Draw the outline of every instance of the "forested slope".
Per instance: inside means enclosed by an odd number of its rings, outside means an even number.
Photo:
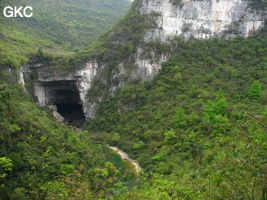
[[[112,155],[110,151],[104,146],[93,142],[86,131],[78,131],[77,128],[64,126],[57,123],[51,113],[47,109],[42,110],[36,106],[18,84],[9,84],[1,83],[0,86],[0,200],[17,200],[66,199],[91,199],[103,197],[124,191],[126,187],[122,184],[125,182],[125,174],[121,174],[118,168],[113,164]]]
[[[228,41],[220,39],[212,39],[205,41],[184,42],[181,38],[172,44],[176,49],[176,55],[164,64],[161,73],[151,82],[144,82],[136,81],[122,88],[117,95],[102,103],[97,119],[88,122],[88,130],[102,131],[102,138],[110,144],[117,145],[137,159],[148,174],[154,174],[151,182],[140,187],[139,191],[135,193],[136,199],[218,199],[254,199],[261,200],[266,199],[266,191],[267,109],[267,39],[266,32],[245,39],[239,37]]]
[[[33,6],[33,18],[4,18],[3,13],[0,16],[0,65],[6,65],[18,67],[27,60],[28,55],[36,53],[38,48],[42,48],[45,52],[62,56],[67,56],[71,55],[74,49],[86,47],[91,43],[106,29],[116,22],[120,17],[126,13],[130,5],[130,0],[109,0],[111,1],[101,0],[96,1],[92,0],[79,0],[75,1],[65,0],[16,0],[12,1],[2,0],[0,3],[1,12],[5,6]]]
[[[12,72],[0,73],[0,199],[6,200],[43,199],[53,200],[84,199],[189,200],[267,200],[266,158],[267,144],[267,41],[266,29],[261,32],[246,38],[237,37],[229,40],[217,39],[185,41],[182,35],[172,40],[170,45],[155,41],[146,45],[146,51],[161,52],[171,52],[174,56],[165,63],[161,72],[151,82],[133,81],[123,87],[113,96],[102,101],[97,118],[88,121],[84,132],[55,122],[50,111],[36,106],[33,101],[13,79]],[[0,66],[18,66],[26,60],[28,55],[35,52],[40,46],[47,53],[68,56],[73,53],[66,50],[69,46],[82,46],[86,37],[79,37],[79,25],[83,25],[83,19],[73,20],[72,11],[78,16],[89,5],[99,9],[98,1],[69,1],[65,0],[55,1],[44,1],[47,5],[42,12],[46,12],[53,6],[61,9],[52,16],[57,20],[53,21],[38,12],[33,24],[23,21],[1,22],[0,44]],[[92,46],[78,55],[71,64],[94,57],[107,61],[115,68],[119,62],[132,53],[137,46],[146,29],[154,25],[138,13],[131,12]],[[125,178],[109,160],[111,155],[105,146],[97,143],[105,143],[119,147],[139,162],[144,171],[131,190],[127,190]],[[105,85],[100,84],[91,91],[93,95],[106,90]],[[40,1],[26,1],[37,5]],[[64,7],[66,2],[72,7]],[[256,5],[265,1],[259,0]],[[61,14],[62,8],[67,9]],[[108,4],[112,1],[103,1]],[[90,136],[96,136],[93,140]],[[39,51],[41,57],[43,52]]]
[[[37,53],[37,57],[43,55],[66,57],[73,54],[74,48],[81,48],[89,45],[105,29],[113,24],[129,8],[130,2],[126,0],[106,1],[70,1],[66,0],[48,1],[19,0],[10,2],[5,0],[0,2],[1,11],[4,5],[14,5],[19,6],[28,5],[34,8],[34,16],[30,19],[4,19],[1,12],[0,21],[0,196],[0,200],[46,199],[88,199],[105,197],[125,189],[124,183],[127,177],[119,171],[123,169],[116,156],[114,161],[114,156],[107,147],[93,142],[86,131],[80,131],[75,128],[64,126],[55,121],[51,111],[36,106],[34,102],[17,82],[16,69],[6,70],[7,67],[19,67],[27,61],[29,57]]]

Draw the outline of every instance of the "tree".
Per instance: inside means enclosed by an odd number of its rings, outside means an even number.
[[[145,145],[146,144],[142,141],[140,141],[136,143],[133,145],[134,150],[135,149],[140,149],[144,147]]]
[[[158,109],[156,114],[155,119],[160,120],[162,117],[162,113],[160,109]]]
[[[217,94],[216,100],[214,101],[208,101],[205,106],[204,111],[204,116],[203,120],[204,120],[206,125],[210,128],[207,129],[212,130],[213,135],[214,134],[224,133],[226,132],[228,127],[229,127],[229,121],[227,117],[226,112],[228,108],[228,103],[224,96],[222,91],[220,90]]]
[[[165,138],[164,136],[164,142],[168,144],[172,144],[176,142],[176,135],[174,131],[171,130],[164,133]]]
[[[224,96],[224,95],[222,90],[219,90],[218,94],[217,92],[216,103],[216,114],[218,114],[225,115],[228,107],[228,103]]]
[[[120,173],[120,172],[112,163],[108,162],[106,162],[104,168],[95,168],[92,172],[90,178],[92,179],[91,182],[93,183],[92,187],[93,191],[97,193],[102,196],[102,195],[106,196],[109,193],[113,193],[116,188],[116,185],[118,181],[118,177]],[[105,194],[98,193],[103,190]]]
[[[225,115],[228,107],[228,103],[224,96],[222,91],[219,91],[217,94],[216,100],[214,101],[208,101],[206,105],[205,106],[204,111],[205,109],[205,114],[211,119],[212,119],[217,115]]]
[[[13,165],[12,160],[6,157],[0,157],[0,181],[8,175],[8,172],[11,172],[12,170]],[[3,184],[0,185],[1,186],[3,187],[5,185]]]
[[[266,121],[267,119],[267,106],[265,106],[263,111],[262,114],[263,117]]]
[[[114,133],[112,136],[112,141],[117,142],[119,142],[121,139],[121,137],[119,133]]]
[[[176,119],[176,122],[179,128],[180,127],[185,127],[187,124],[186,119],[186,115],[184,109],[181,108],[177,110],[176,113],[176,117],[175,115]]]
[[[36,56],[39,61],[42,61],[44,58],[44,54],[42,49],[40,47],[37,52]]]
[[[262,90],[261,83],[259,81],[256,81],[252,82],[252,83],[248,92],[248,97],[251,99],[258,99],[260,98],[262,94]]]

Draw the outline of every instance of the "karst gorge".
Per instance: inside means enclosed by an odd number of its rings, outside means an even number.
[[[1,0],[0,5],[1,11],[6,5],[33,6],[33,18],[10,18],[0,17],[0,200],[86,200],[90,199],[175,200],[267,200],[267,194],[267,43],[267,0],[101,0],[96,1],[90,0],[17,0],[13,1]]]

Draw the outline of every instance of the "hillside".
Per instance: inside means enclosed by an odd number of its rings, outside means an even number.
[[[120,89],[117,95],[101,103],[97,118],[88,122],[87,129],[96,132],[102,132],[102,139],[110,144],[118,146],[138,160],[147,173],[156,177],[151,184],[141,186],[138,192],[134,193],[140,200],[148,198],[157,199],[253,199],[262,200],[266,198],[266,163],[267,103],[267,32],[244,39],[238,38],[228,41],[219,39],[204,41],[191,42],[177,41],[176,55],[163,65],[163,69],[157,77],[151,82],[136,81]],[[157,174],[163,175],[167,180],[160,178]]]
[[[136,0],[128,13],[108,29],[89,46],[81,49],[82,42],[71,27],[84,21],[80,19],[75,22],[68,6],[75,10],[77,17],[87,5],[101,6],[112,1],[88,1],[86,5],[79,1],[54,1],[50,0],[47,11],[43,8],[45,13],[53,7],[62,6],[67,9],[65,17],[55,14],[56,24],[51,23],[41,27],[37,26],[43,16],[45,22],[50,22],[48,16],[37,15],[38,23],[29,25],[24,21],[20,23],[16,21],[4,25],[13,38],[4,34],[0,40],[7,51],[0,51],[2,55],[0,65],[13,66],[12,70],[0,68],[0,200],[42,200],[100,200],[104,199],[117,200],[267,200],[267,157],[267,53],[266,0],[248,1],[222,0],[181,1],[177,0]],[[107,147],[119,150],[125,156],[141,167],[139,174],[135,173],[132,166]],[[32,29],[31,34],[16,31],[20,25]],[[32,51],[34,55],[26,65],[19,69],[21,64]],[[78,49],[73,56],[73,48],[69,49],[68,44],[74,48],[77,44]],[[57,122],[63,117],[63,123]],[[57,27],[66,29],[62,32]]]
[[[34,14],[32,18],[13,18],[4,18],[2,12],[0,18],[0,32],[1,36],[0,41],[0,50],[1,48],[0,61],[1,65],[19,66],[27,60],[28,55],[36,53],[38,48],[42,48],[46,52],[62,56],[68,56],[72,54],[72,51],[78,48],[84,48],[94,41],[100,34],[118,20],[121,16],[125,14],[129,8],[130,4],[129,0],[113,0],[109,1],[103,0],[94,1],[80,0],[76,1],[62,0],[52,1],[54,0],[16,0],[11,2],[6,0],[0,2],[0,9],[7,5],[25,5],[32,6],[34,10]]]
[[[229,39],[235,37],[247,37],[259,31],[264,26],[266,18],[264,10],[252,8],[254,1],[238,1],[228,0],[218,1],[214,0],[210,1],[206,0],[202,1],[184,1],[182,5],[178,6],[172,1],[167,0],[157,1],[145,1],[139,0],[135,1],[130,11],[125,16],[109,29],[90,46],[83,50],[78,52],[68,60],[49,60],[37,69],[32,65],[28,67],[35,70],[40,75],[38,79],[33,81],[50,81],[65,80],[66,74],[70,78],[78,83],[78,88],[83,106],[83,111],[86,118],[94,118],[102,100],[115,94],[120,87],[134,80],[151,81],[162,70],[162,64],[175,54],[175,49],[181,39],[188,41],[207,40],[205,39],[216,38]],[[41,93],[36,95],[38,99],[38,103],[44,102],[49,95]],[[224,8],[224,12],[217,11]],[[55,65],[59,70],[55,72]]]
[[[113,191],[113,187],[119,182],[119,178],[122,178],[119,171],[111,162],[111,155],[104,146],[93,143],[86,132],[78,131],[74,128],[61,125],[54,120],[51,113],[46,110],[40,110],[24,92],[19,84],[6,84],[0,83],[0,142],[1,146],[0,157],[0,200],[37,199],[90,199],[94,196],[98,195],[100,196]],[[94,187],[99,184],[99,188]],[[102,175],[103,170],[106,174]]]

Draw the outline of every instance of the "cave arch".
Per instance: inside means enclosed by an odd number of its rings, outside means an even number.
[[[68,124],[69,125],[73,125],[79,127],[84,123],[85,119],[84,113],[83,111],[83,107],[80,96],[76,81],[69,80],[66,80],[62,81],[48,81],[39,83],[39,87],[41,87],[45,94],[41,94],[45,96],[45,105],[50,107],[52,108],[60,114],[64,119],[64,123]]]

